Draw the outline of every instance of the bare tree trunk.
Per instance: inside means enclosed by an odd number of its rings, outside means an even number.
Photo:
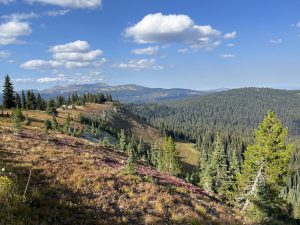
[[[248,197],[254,194],[257,190],[259,183],[260,177],[262,176],[263,164],[262,164],[258,172],[254,182],[252,186],[250,191],[248,192],[246,196],[247,196],[247,199],[245,203],[242,208],[242,212],[244,212],[248,207],[250,203],[250,201]]]

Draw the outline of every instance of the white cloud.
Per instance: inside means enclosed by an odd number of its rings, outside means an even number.
[[[8,51],[0,51],[0,59],[6,59],[10,57],[11,55],[12,54]]]
[[[233,43],[228,43],[227,46],[230,47],[234,47],[236,45]]]
[[[284,41],[280,38],[276,38],[278,39],[270,39],[269,42],[271,44],[282,44],[283,42]]]
[[[112,67],[122,69],[131,69],[137,71],[143,70],[146,69],[159,70],[163,70],[164,68],[163,66],[159,65],[156,64],[156,60],[154,59],[135,59],[124,62],[117,64],[113,64]]]
[[[226,54],[224,54],[220,55],[220,57],[225,59],[230,58],[235,58],[235,55],[234,55],[230,53]]]
[[[29,78],[17,78],[12,80],[14,81],[12,82],[19,83],[26,83],[34,81],[33,80]]]
[[[14,2],[14,0],[0,0],[0,4],[6,4],[6,5]]]
[[[138,49],[134,49],[130,52],[137,55],[153,55],[157,54],[159,50],[159,46],[150,46],[150,47]]]
[[[49,11],[42,13],[45,15],[54,17],[58,16],[62,16],[70,12],[72,10],[66,9],[64,10],[57,10]]]
[[[50,47],[50,52],[54,53],[69,52],[84,52],[89,50],[90,48],[90,47],[89,43],[85,41],[77,40],[78,41],[67,43],[68,44],[58,45]]]
[[[234,30],[233,32],[225,34],[224,37],[224,39],[232,39],[236,38],[237,34],[236,30],[235,32]]]
[[[62,61],[91,61],[95,60],[98,56],[102,55],[103,52],[102,51],[98,49],[99,50],[95,50],[87,52],[58,52],[52,55],[55,60]]]
[[[62,77],[42,77],[36,80],[38,81],[36,82],[41,83],[47,83],[60,81],[64,81],[66,79]]]
[[[31,69],[35,70],[36,69],[45,70],[51,68],[53,68],[62,67],[64,64],[60,62],[52,60],[47,61],[43,60],[39,60],[37,59],[35,60],[31,60],[26,62],[21,65],[22,68],[27,69]]]
[[[178,49],[177,52],[182,53],[186,53],[190,50],[187,48],[180,48],[182,49]]]
[[[0,45],[6,45],[13,44],[19,42],[18,38],[21,36],[23,36],[30,35],[32,32],[30,25],[26,22],[12,21],[8,21],[10,22],[1,23],[0,26]]]
[[[4,15],[1,16],[2,19],[9,21],[22,21],[31,19],[38,18],[42,16],[49,16],[51,17],[62,16],[66,14],[71,11],[68,9],[64,10],[59,10],[47,11],[39,14],[39,13],[32,12],[26,13],[15,13]]]
[[[36,13],[32,12],[28,13],[14,13],[6,15],[1,16],[1,18],[9,21],[15,21],[26,20],[34,18],[38,18],[40,16]]]
[[[130,27],[125,30],[125,37],[129,38],[133,38],[136,43],[144,44],[149,43],[160,43],[164,44],[173,43],[177,43],[191,46],[194,48],[200,48],[211,49],[216,47],[221,38],[221,32],[213,28],[209,25],[200,26],[195,24],[193,20],[187,15],[164,15],[160,13],[146,15],[141,21]]]
[[[44,60],[38,59],[30,60],[22,64],[21,67],[26,69],[39,70],[46,70],[60,68],[71,69],[89,67],[89,66],[94,67],[100,67],[105,61],[105,59],[98,59],[104,53],[100,49],[90,50],[90,46],[88,42],[77,40],[79,41],[72,42],[62,45],[58,45],[50,47],[49,52],[53,53],[52,54],[52,60]]]
[[[28,3],[38,3],[54,5],[67,8],[96,8],[101,6],[102,0],[27,0]]]

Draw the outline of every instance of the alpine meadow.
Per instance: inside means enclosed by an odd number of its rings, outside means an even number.
[[[194,0],[179,1],[142,0],[0,0],[0,133],[0,225],[230,225],[299,225],[300,219],[300,69],[298,60],[300,56],[300,2],[293,0],[238,1]]]

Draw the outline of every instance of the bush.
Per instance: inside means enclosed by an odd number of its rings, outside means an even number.
[[[44,122],[45,131],[47,132],[52,129],[52,124],[50,120],[46,119]]]
[[[22,122],[23,122],[25,118],[21,111],[21,109],[17,107],[12,113],[13,117],[13,126],[14,134],[17,135],[21,132],[22,128]]]

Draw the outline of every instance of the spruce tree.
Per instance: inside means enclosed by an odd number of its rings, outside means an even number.
[[[212,189],[212,180],[211,175],[209,162],[207,161],[207,157],[205,153],[203,153],[205,152],[200,150],[199,161],[199,181],[198,185],[202,188],[208,191],[211,191]]]
[[[22,108],[22,105],[20,95],[17,93],[15,93],[15,106],[20,109]]]
[[[71,118],[70,114],[68,112],[68,115],[66,119],[64,124],[63,129],[65,133],[70,133]]]
[[[239,163],[238,159],[236,155],[236,151],[233,151],[233,153],[231,157],[231,160],[229,160],[229,167],[227,183],[228,190],[226,194],[226,196],[230,201],[234,201],[235,196],[237,189],[237,177],[238,177],[240,172]]]
[[[22,108],[23,110],[26,109],[27,104],[25,95],[24,90],[22,90],[21,97],[22,104]]]
[[[58,114],[57,109],[55,105],[55,101],[52,99],[50,99],[47,104],[47,108],[46,111],[48,114],[53,116],[54,119]]]
[[[260,215],[270,216],[270,211],[275,210],[286,205],[281,194],[286,185],[288,170],[288,165],[291,158],[293,146],[286,144],[285,139],[288,133],[288,128],[283,128],[281,122],[273,111],[269,111],[255,132],[255,141],[254,145],[249,146],[244,154],[245,159],[242,167],[242,171],[238,181],[238,187],[244,199],[242,207],[242,212],[251,212],[251,218]]]
[[[165,137],[163,148],[160,157],[160,170],[171,173],[171,174],[178,175],[181,173],[181,168],[179,151],[176,148],[176,146],[172,137]]]
[[[127,160],[125,170],[125,172],[129,174],[133,174],[135,171],[135,160],[134,149],[131,142],[129,142],[127,148],[128,157]]]
[[[22,127],[22,123],[25,118],[22,113],[20,108],[18,106],[13,112],[13,126],[14,134],[17,135],[21,132]]]
[[[5,109],[10,109],[14,107],[15,107],[14,91],[13,84],[11,81],[10,77],[7,74],[5,77],[3,88],[3,102],[2,107]]]
[[[221,194],[226,194],[224,193],[228,190],[227,181],[227,155],[226,155],[224,146],[222,142],[221,136],[222,135],[218,134],[215,143],[215,147],[211,157],[210,170],[212,181],[212,187],[213,191],[214,191]]]
[[[122,153],[123,152],[126,150],[126,138],[125,131],[122,129],[119,134],[118,137],[119,135],[119,149]]]
[[[141,158],[143,157],[145,160],[147,157],[145,153],[145,147],[144,142],[142,138],[143,137],[140,137],[138,146],[137,147],[137,153],[140,159]]]

